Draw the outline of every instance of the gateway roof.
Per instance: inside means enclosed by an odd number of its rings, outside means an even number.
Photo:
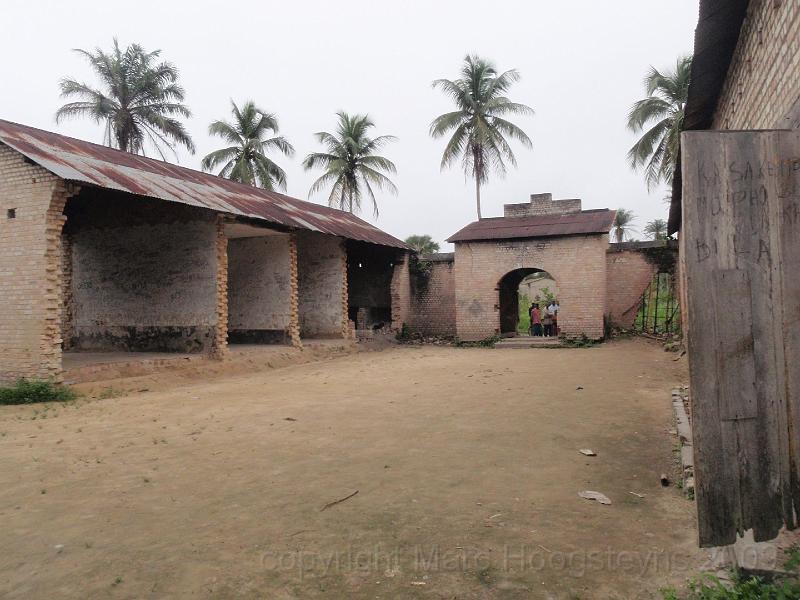
[[[597,209],[565,214],[552,214],[518,217],[507,217],[487,218],[471,223],[450,237],[447,241],[452,242],[548,237],[575,235],[590,235],[608,233],[612,226],[617,211],[606,209]]]

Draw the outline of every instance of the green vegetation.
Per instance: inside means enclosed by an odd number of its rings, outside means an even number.
[[[502,176],[506,171],[506,160],[516,167],[516,159],[507,139],[519,141],[528,149],[533,144],[525,132],[504,117],[511,115],[533,115],[533,109],[526,105],[513,102],[506,97],[506,91],[521,77],[515,69],[498,74],[496,67],[491,61],[469,54],[464,60],[461,70],[461,78],[455,80],[439,79],[433,82],[434,88],[439,88],[454,101],[456,110],[439,116],[434,119],[430,127],[430,135],[434,138],[439,138],[451,133],[441,160],[442,170],[460,160],[467,176],[475,179],[476,189],[477,217],[481,219],[480,187],[487,182],[490,169],[494,168]]]
[[[294,147],[282,136],[269,137],[270,132],[278,133],[279,129],[277,117],[257,107],[253,101],[247,101],[241,109],[231,100],[233,122],[217,120],[210,124],[208,131],[210,135],[222,138],[229,146],[210,153],[204,157],[201,165],[203,170],[210,171],[222,164],[219,176],[272,191],[275,187],[286,190],[286,173],[266,155],[271,150],[276,150],[288,157],[294,156]]]
[[[15,405],[57,401],[62,402],[74,400],[77,396],[72,390],[66,387],[58,385],[48,381],[38,381],[19,379],[15,385],[8,387],[0,387],[0,405]]]
[[[303,167],[308,170],[320,167],[326,171],[314,183],[309,191],[310,195],[332,183],[328,201],[330,206],[353,213],[361,210],[361,200],[365,193],[372,201],[374,215],[378,216],[378,207],[373,188],[386,189],[396,194],[398,189],[384,173],[396,173],[396,168],[393,162],[376,154],[387,142],[395,140],[395,136],[385,135],[372,138],[367,134],[375,125],[367,115],[350,115],[341,111],[337,113],[338,121],[336,133],[320,132],[316,134],[318,141],[326,147],[326,152],[311,153],[303,160]]]
[[[644,81],[647,97],[634,103],[628,115],[628,127],[635,133],[643,135],[628,152],[628,158],[632,168],[637,170],[643,167],[648,190],[661,183],[670,183],[676,165],[685,106],[688,95],[692,56],[685,56],[678,59],[674,70],[662,74],[652,66]]]
[[[538,303],[542,309],[552,301],[555,300],[555,294],[547,287],[541,288],[541,295],[538,294],[531,300],[526,293],[518,293],[518,318],[517,333],[529,334],[531,327],[529,308],[532,303]]]
[[[632,225],[636,217],[632,210],[622,208],[617,209],[611,232],[613,238],[616,243],[621,243],[627,239],[631,239],[631,234],[634,229]]]
[[[412,247],[418,254],[431,254],[439,252],[440,248],[440,245],[432,239],[431,235],[411,235],[405,239],[405,243]]]
[[[680,329],[679,301],[676,288],[674,284],[673,277],[670,273],[658,273],[643,295],[643,300],[634,322],[634,328],[638,331],[645,331],[656,334],[669,333],[678,333]]]
[[[85,57],[102,83],[102,90],[69,78],[60,80],[61,97],[78,99],[64,105],[56,112],[56,122],[72,117],[88,117],[105,126],[105,144],[136,154],[144,154],[145,140],[155,147],[162,159],[166,160],[164,149],[174,150],[175,144],[184,145],[192,154],[195,148],[191,138],[178,117],[190,118],[191,112],[183,103],[185,95],[183,88],[178,83],[178,70],[169,62],[158,62],[160,50],[147,52],[137,44],[132,44],[122,51],[114,38],[112,52],[108,54],[98,48],[93,52],[79,49],[74,50]]]
[[[763,577],[733,572],[733,581],[729,584],[724,583],[714,575],[706,574],[690,581],[688,593],[680,594],[673,588],[664,589],[662,593],[664,600],[788,600],[800,598],[800,579],[796,573],[797,564],[792,565],[792,558],[785,566],[794,572],[789,575],[777,575],[769,580]]]
[[[655,219],[645,224],[644,233],[654,240],[663,240],[667,239],[667,222],[663,219]]]

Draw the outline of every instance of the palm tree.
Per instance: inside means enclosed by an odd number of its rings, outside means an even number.
[[[208,131],[210,135],[223,138],[230,146],[212,152],[205,156],[201,164],[203,170],[210,171],[222,164],[219,176],[272,191],[276,187],[286,190],[286,173],[266,155],[269,150],[274,149],[289,157],[294,156],[294,147],[282,136],[269,137],[269,133],[278,133],[279,128],[276,116],[257,107],[253,101],[247,101],[241,109],[231,100],[233,122],[217,120],[210,124]]]
[[[663,219],[654,219],[646,224],[644,231],[645,234],[650,236],[654,240],[663,240],[667,238],[667,222]]]
[[[632,224],[636,217],[631,209],[619,208],[616,213],[611,232],[616,242],[619,243],[623,242],[627,238],[629,238],[633,229]]]
[[[461,77],[455,80],[441,79],[433,81],[433,87],[440,89],[454,101],[457,110],[439,116],[432,121],[429,134],[436,139],[452,132],[444,151],[440,167],[444,169],[460,159],[466,175],[474,178],[476,187],[477,216],[481,219],[480,193],[482,184],[488,181],[489,172],[492,168],[502,176],[506,173],[506,160],[516,167],[516,159],[507,139],[517,140],[527,148],[532,147],[532,142],[522,129],[504,118],[509,115],[530,115],[534,112],[529,106],[510,101],[505,95],[512,84],[521,78],[516,70],[509,70],[499,74],[493,63],[477,56],[466,55],[461,70]]]
[[[178,117],[190,117],[191,113],[184,103],[185,92],[178,82],[178,70],[169,62],[158,62],[160,50],[146,52],[139,44],[132,44],[122,51],[114,38],[112,52],[107,54],[97,47],[94,52],[78,49],[74,50],[87,59],[102,83],[99,89],[73,79],[61,79],[60,84],[61,98],[78,98],[64,105],[56,111],[56,122],[72,117],[88,117],[105,125],[104,144],[129,152],[144,154],[145,140],[155,147],[162,159],[165,159],[163,146],[175,153],[175,144],[184,145],[192,154],[195,149],[191,138]]]
[[[649,190],[660,182],[670,182],[676,165],[684,114],[684,110],[688,94],[692,56],[679,57],[674,70],[662,74],[652,66],[644,81],[647,97],[634,103],[628,115],[628,127],[635,133],[645,132],[628,153],[628,158],[633,169],[643,168]]]
[[[378,207],[373,187],[380,190],[385,189],[396,194],[398,189],[384,173],[396,174],[396,167],[389,159],[374,154],[388,142],[397,139],[393,136],[385,135],[372,138],[367,132],[375,125],[368,115],[356,114],[351,115],[341,111],[337,112],[338,122],[336,133],[320,132],[314,134],[319,142],[325,146],[326,152],[311,153],[302,161],[306,171],[320,166],[326,171],[313,183],[309,195],[332,183],[328,200],[330,205],[353,213],[360,210],[362,197],[365,192],[372,202],[374,216],[378,216]]]
[[[412,247],[417,253],[422,255],[429,254],[433,254],[439,252],[440,248],[439,244],[433,240],[430,235],[412,235],[405,239],[405,243]]]

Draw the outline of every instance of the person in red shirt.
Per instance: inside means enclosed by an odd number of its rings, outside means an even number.
[[[542,337],[542,326],[540,309],[538,304],[534,302],[529,310],[531,326],[531,332],[533,336]]]

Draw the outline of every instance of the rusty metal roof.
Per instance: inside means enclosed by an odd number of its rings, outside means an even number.
[[[457,242],[546,237],[576,235],[588,235],[608,233],[613,223],[616,211],[605,209],[594,209],[569,214],[555,215],[538,215],[534,216],[486,218],[469,224],[449,238],[447,242]]]
[[[286,195],[238,183],[210,174],[27,126],[0,120],[0,142],[4,143],[62,179],[157,199],[185,204],[292,228],[308,230],[381,245],[409,249],[405,243],[350,213],[294,198]]]

